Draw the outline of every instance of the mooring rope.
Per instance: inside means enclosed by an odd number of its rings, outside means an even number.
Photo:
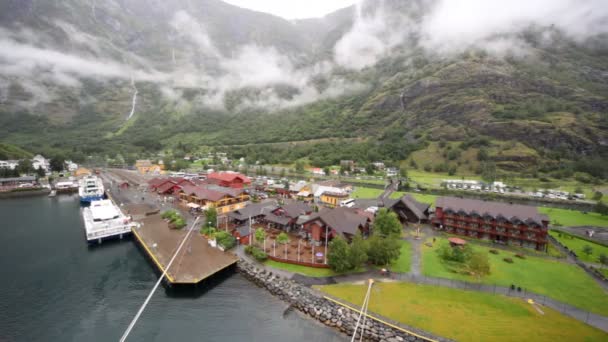
[[[127,338],[136,323],[160,284],[166,275],[169,269],[177,256],[193,230],[199,219],[199,217],[197,217],[188,231],[172,257],[154,286],[144,302],[131,322],[121,337],[120,342],[124,342]]]
[[[367,315],[367,309],[371,292],[371,288],[373,284],[373,280],[369,278],[369,284],[366,295],[365,295],[363,304],[362,305],[360,312],[360,314],[357,320],[356,324],[352,337],[351,342],[354,342],[355,340],[359,324],[364,313],[364,311]],[[362,335],[363,333],[363,328],[361,334]]]

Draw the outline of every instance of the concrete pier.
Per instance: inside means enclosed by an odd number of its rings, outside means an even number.
[[[170,284],[197,284],[216,273],[235,265],[238,260],[237,256],[229,252],[224,252],[209,245],[206,239],[197,232],[192,232],[190,236],[169,270],[166,277]],[[153,262],[160,272],[163,272],[177,248],[187,232],[188,227],[181,230],[170,229],[165,221],[156,213],[141,220],[141,227],[133,229],[135,240],[143,249]]]

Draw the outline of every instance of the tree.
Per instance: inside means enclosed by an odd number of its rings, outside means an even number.
[[[408,176],[408,172],[406,168],[402,167],[400,170],[400,177],[403,179],[407,180]]]
[[[374,222],[374,233],[379,234],[383,237],[394,236],[399,236],[402,231],[402,226],[397,216],[394,212],[390,211],[386,208],[381,208],[378,212]]]
[[[217,221],[217,212],[215,208],[214,207],[210,207],[212,208],[207,209],[206,214],[206,226],[209,227],[216,227]]]
[[[257,228],[255,232],[255,238],[258,243],[261,244],[265,241],[266,235],[266,234],[263,228]]]
[[[65,158],[61,156],[54,156],[50,161],[50,169],[53,171],[59,172],[63,171],[64,168]]]
[[[467,263],[466,262],[466,267],[469,273],[474,276],[479,280],[484,276],[490,274],[490,265],[487,253],[478,252],[474,252],[470,257]]]
[[[329,167],[325,167],[323,170],[325,174],[326,175],[330,175],[331,172],[329,171],[331,171]]]
[[[370,163],[366,165],[365,169],[367,174],[369,175],[373,175],[375,170],[374,164]]]
[[[352,266],[349,261],[349,247],[346,241],[341,237],[337,235],[329,244],[329,251],[327,256],[328,264],[334,271],[339,272],[344,272],[350,270]]]
[[[281,168],[280,175],[281,178],[285,177],[286,173],[285,168]]]
[[[401,247],[399,240],[392,238],[385,238],[377,235],[373,235],[368,241],[369,245],[368,252],[368,257],[371,262],[376,265],[386,265],[398,259],[400,255],[400,251]]]
[[[491,183],[495,181],[496,177],[496,166],[494,162],[488,162],[483,162],[481,166],[481,176],[483,180],[489,183]]]
[[[362,235],[358,232],[354,237],[351,243],[350,248],[348,255],[348,259],[350,264],[353,269],[357,268],[368,260],[368,252],[367,241],[363,239]]]
[[[594,207],[594,211],[598,212],[599,213],[603,216],[604,216],[608,215],[608,205],[604,204],[602,201],[598,201]]]
[[[19,174],[29,174],[33,172],[34,170],[31,160],[27,159],[22,159],[24,160],[20,160],[16,168]]]
[[[298,160],[295,164],[295,171],[300,174],[304,173],[304,163],[302,161]]]
[[[603,195],[603,193],[599,191],[595,191],[593,195],[592,199],[596,201],[600,201],[602,199]]]
[[[35,170],[37,178],[40,178],[45,176],[46,175],[45,171],[43,167],[40,167]]]
[[[603,254],[600,254],[599,258],[599,262],[603,265],[605,266],[608,265],[608,257],[607,255],[602,253]]]
[[[288,236],[285,232],[281,232],[277,237],[277,242],[281,244],[286,244],[290,241]]]
[[[285,180],[284,184],[284,188],[285,190],[289,190],[290,185],[288,180]]]
[[[584,245],[582,251],[583,249],[583,252],[589,256],[590,255],[593,253],[593,248],[589,245]]]

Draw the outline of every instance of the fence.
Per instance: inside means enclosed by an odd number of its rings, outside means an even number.
[[[608,317],[592,313],[552,299],[546,296],[531,292],[519,287],[515,284],[511,287],[507,287],[477,283],[473,283],[456,280],[422,276],[416,276],[409,274],[393,273],[391,277],[398,280],[422,284],[440,286],[458,289],[484,292],[492,294],[496,294],[525,299],[531,299],[537,303],[551,308],[562,313],[600,329],[608,332]]]

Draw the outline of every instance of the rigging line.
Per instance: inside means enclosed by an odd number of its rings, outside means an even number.
[[[362,342],[363,337],[364,333],[366,320],[368,315],[368,311],[369,303],[371,296],[371,288],[370,286],[370,290],[367,303],[366,303],[363,315],[363,321],[361,327],[360,337],[359,341]]]
[[[371,288],[373,283],[373,279],[369,279],[369,284],[364,300],[363,304],[361,308],[359,317],[358,317],[357,321],[352,337],[351,342],[354,342],[357,332],[361,318],[363,314],[364,309],[368,303],[371,291]]]
[[[155,292],[167,273],[172,264],[193,230],[199,219],[199,217],[197,217],[188,231],[186,235],[178,247],[175,253],[172,257],[159,278],[156,283],[144,302],[131,322],[121,337],[120,342],[124,342],[127,338],[136,323],[146,307]]]

